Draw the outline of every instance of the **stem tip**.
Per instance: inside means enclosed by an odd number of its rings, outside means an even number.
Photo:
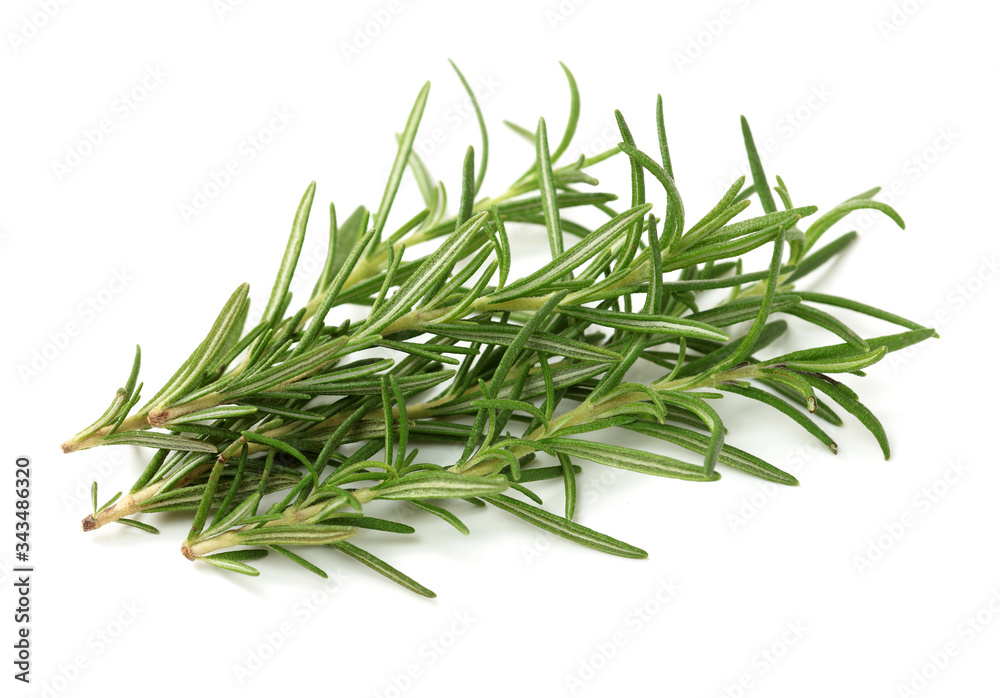
[[[155,410],[148,413],[147,419],[150,425],[154,427],[162,427],[164,423],[170,419],[169,410]]]

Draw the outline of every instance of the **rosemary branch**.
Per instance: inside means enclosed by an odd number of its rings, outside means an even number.
[[[328,256],[308,302],[292,314],[289,290],[317,190],[311,183],[300,202],[273,289],[260,321],[248,329],[249,288],[243,283],[225,303],[208,334],[162,389],[140,408],[139,348],[127,380],[101,418],[61,445],[66,453],[102,445],[131,444],[156,450],[129,492],[98,507],[96,484],[86,532],[114,522],[158,532],[132,515],[177,510],[194,511],[192,527],[181,548],[184,556],[243,574],[258,574],[248,562],[274,551],[322,576],[325,572],[286,546],[326,546],[348,555],[419,594],[434,593],[349,540],[365,529],[412,534],[413,527],[369,514],[380,500],[402,501],[469,531],[443,503],[457,499],[500,509],[572,541],[615,555],[644,558],[645,551],[575,522],[577,460],[700,483],[720,478],[719,465],[786,485],[798,484],[793,476],[727,442],[723,421],[710,403],[731,393],[763,403],[792,419],[836,453],[837,445],[816,420],[842,424],[833,404],[859,419],[889,458],[888,440],[880,422],[834,374],[859,374],[888,354],[934,336],[934,330],[858,301],[799,289],[801,279],[834,258],[858,237],[851,231],[818,248],[820,237],[854,210],[876,209],[904,227],[897,213],[867,190],[806,223],[819,209],[793,206],[787,186],[777,177],[778,210],[745,118],[741,123],[753,182],[739,178],[712,209],[694,224],[687,223],[665,136],[662,100],[657,100],[658,159],[639,150],[621,113],[615,112],[623,142],[604,153],[557,164],[571,146],[580,106],[576,80],[563,65],[571,93],[568,126],[552,151],[544,118],[534,130],[511,126],[534,146],[533,165],[501,194],[481,197],[489,140],[479,104],[460,71],[455,69],[474,106],[481,132],[481,160],[470,145],[463,163],[457,214],[447,215],[446,187],[432,179],[413,147],[430,86],[422,88],[401,135],[394,163],[378,208],[359,207],[341,221],[332,203]],[[546,230],[552,258],[521,278],[510,278],[512,251],[508,223]],[[695,463],[586,437],[605,429],[625,429],[675,444],[695,455]],[[590,169],[620,153],[626,156],[632,184],[628,208],[618,212],[615,193],[599,191]],[[786,317],[813,324],[833,334],[837,342],[766,357],[766,349],[789,329]],[[394,231],[386,227],[397,190],[407,170],[421,191],[425,206]],[[851,310],[903,328],[895,334],[864,338],[823,307]],[[564,482],[565,512],[560,516],[545,510],[530,483],[551,479]],[[462,452],[449,464],[419,462],[417,445],[453,442]],[[370,306],[364,321],[333,323],[334,309],[347,303]],[[767,268],[745,271],[743,256],[761,247],[772,251]],[[661,187],[666,202],[659,216],[647,200],[646,175]],[[666,371],[658,379],[642,383],[628,378],[640,362]],[[596,228],[574,221],[575,210],[598,212]],[[390,350],[399,359],[359,358],[375,347]],[[740,216],[754,200],[764,209],[758,216]],[[434,242],[432,251],[412,259],[412,250]],[[544,465],[538,454],[554,457],[559,465]]]

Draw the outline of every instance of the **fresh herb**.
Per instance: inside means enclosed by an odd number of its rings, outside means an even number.
[[[853,300],[797,289],[800,280],[847,248],[857,236],[852,231],[819,248],[821,235],[853,210],[874,208],[904,226],[896,211],[872,198],[877,189],[849,199],[806,225],[816,206],[793,207],[785,183],[777,177],[778,210],[745,118],[742,125],[753,182],[736,181],[715,207],[693,225],[683,209],[663,128],[662,100],[657,99],[657,158],[638,148],[621,113],[616,113],[623,142],[602,154],[559,163],[572,141],[580,109],[576,82],[567,68],[572,103],[568,125],[553,150],[544,119],[533,130],[510,125],[534,145],[534,163],[506,192],[481,198],[489,138],[472,90],[455,68],[476,109],[482,135],[479,163],[471,146],[463,164],[458,214],[448,218],[445,186],[433,180],[412,147],[430,86],[423,86],[398,141],[398,152],[377,210],[360,207],[342,220],[331,203],[328,255],[310,299],[294,313],[289,289],[313,206],[315,183],[308,187],[300,203],[271,294],[260,321],[248,328],[248,285],[240,285],[224,305],[207,335],[161,390],[140,406],[139,350],[125,385],[99,420],[62,445],[66,453],[99,445],[132,444],[156,450],[130,491],[98,508],[96,485],[85,531],[113,522],[158,532],[130,515],[183,509],[194,514],[183,552],[188,558],[256,576],[250,562],[274,551],[322,577],[322,569],[287,548],[324,545],[355,559],[419,594],[434,593],[349,540],[363,529],[407,534],[412,527],[372,515],[374,501],[397,500],[445,520],[464,534],[470,529],[445,505],[458,499],[480,506],[490,505],[572,541],[615,555],[645,558],[645,551],[574,522],[578,463],[585,462],[684,480],[713,481],[726,466],[780,484],[797,485],[795,477],[728,443],[714,400],[733,393],[766,404],[793,420],[835,453],[838,447],[816,419],[840,426],[832,402],[861,421],[889,458],[886,432],[852,389],[829,374],[860,374],[886,355],[936,335],[933,330]],[[552,259],[522,278],[512,278],[512,222],[546,232]],[[764,349],[789,329],[784,315],[814,324],[834,334],[835,343],[765,358]],[[626,157],[632,184],[628,207],[615,208],[616,195],[598,190],[591,167],[620,153]],[[604,429],[626,429],[674,444],[694,454],[690,461],[606,443]],[[394,231],[389,224],[392,203],[408,169],[426,206]],[[894,334],[864,339],[827,310],[843,308],[902,327]],[[561,515],[543,509],[529,484],[562,478],[566,501]],[[456,459],[448,464],[422,462],[418,444],[455,443]],[[364,322],[338,322],[333,309],[348,303],[371,306]],[[767,268],[748,271],[742,255],[763,246],[771,252]],[[628,376],[639,362],[663,372],[654,382],[638,382]],[[593,228],[573,220],[576,209],[595,209],[603,219]],[[397,353],[397,360],[356,357],[373,346]],[[654,213],[647,186],[665,192],[666,208]],[[753,198],[762,205],[763,215],[737,220]],[[555,467],[535,459],[539,452],[554,457]]]

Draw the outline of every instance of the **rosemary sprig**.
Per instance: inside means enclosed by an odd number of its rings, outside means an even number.
[[[65,453],[100,445],[131,444],[155,448],[155,453],[128,493],[98,507],[82,522],[86,531],[114,522],[157,531],[126,516],[183,509],[194,512],[184,555],[231,571],[257,575],[250,563],[273,550],[317,575],[325,572],[287,547],[321,545],[342,552],[421,595],[434,593],[350,541],[364,529],[407,534],[413,527],[371,515],[378,500],[401,501],[444,519],[465,535],[469,528],[443,504],[456,499],[495,507],[567,539],[611,554],[645,558],[643,550],[576,523],[576,479],[582,461],[663,477],[712,482],[726,466],[786,486],[798,484],[793,476],[727,442],[725,426],[711,401],[733,394],[763,403],[788,416],[836,453],[837,445],[814,418],[839,426],[842,420],[824,397],[861,421],[889,458],[889,443],[880,422],[834,374],[860,375],[885,355],[936,335],[932,330],[861,302],[800,289],[801,280],[846,249],[858,237],[852,231],[817,249],[821,236],[853,210],[874,208],[904,226],[896,211],[872,198],[877,189],[848,199],[802,228],[816,206],[793,207],[786,184],[777,177],[778,208],[744,118],[742,126],[753,182],[738,179],[714,208],[691,226],[687,222],[666,139],[661,98],[656,98],[657,158],[639,149],[622,114],[615,112],[623,141],[614,150],[558,164],[572,142],[580,109],[576,81],[564,65],[571,93],[570,117],[554,151],[544,118],[534,131],[512,126],[534,144],[534,163],[504,193],[480,198],[489,139],[476,97],[456,67],[481,124],[481,159],[470,146],[463,163],[458,213],[448,218],[445,185],[434,181],[412,147],[430,89],[423,86],[398,141],[398,151],[377,210],[360,207],[341,222],[330,204],[330,249],[310,299],[293,314],[289,290],[315,197],[315,182],[303,194],[262,320],[248,329],[249,287],[243,283],[228,299],[205,338],[164,386],[140,408],[139,349],[126,382],[101,418],[62,445]],[[508,222],[545,229],[552,259],[522,278],[511,278],[512,248]],[[614,193],[575,188],[599,186],[590,169],[620,152],[627,158],[632,184],[629,208],[617,212]],[[790,327],[780,314],[819,326],[838,338],[835,343],[767,357],[764,351]],[[680,446],[695,455],[691,461],[609,444],[594,432],[622,428]],[[421,191],[425,206],[394,231],[389,225],[392,205],[407,169]],[[852,310],[904,328],[898,333],[863,339],[827,308]],[[564,516],[544,510],[530,483],[559,478],[565,482]],[[418,445],[455,443],[456,459],[448,464],[420,462]],[[334,309],[348,303],[371,307],[365,321],[336,323]],[[768,246],[771,260],[765,269],[746,271],[744,254]],[[647,173],[665,194],[666,206],[658,216],[647,199]],[[593,229],[573,220],[574,209],[592,208],[605,219]],[[630,371],[638,364],[665,372],[653,382],[631,380]],[[354,354],[376,346],[391,350],[395,359],[357,358]],[[753,199],[761,203],[763,215],[739,218]],[[557,467],[537,462],[539,452],[556,458]],[[414,257],[413,250],[433,241],[433,250]]]

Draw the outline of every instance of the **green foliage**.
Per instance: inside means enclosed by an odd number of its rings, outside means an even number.
[[[157,449],[128,494],[99,507],[95,484],[85,531],[113,522],[154,533],[158,530],[129,516],[170,511],[190,511],[193,524],[182,548],[187,556],[226,570],[256,576],[259,570],[247,564],[273,552],[321,577],[323,569],[288,548],[301,545],[339,551],[421,596],[434,593],[347,538],[413,533],[415,527],[375,515],[379,506],[407,507],[438,517],[465,535],[470,530],[451,509],[487,504],[571,541],[614,555],[641,559],[645,551],[575,522],[578,462],[697,482],[717,480],[720,465],[784,485],[798,485],[796,478],[732,444],[713,400],[738,395],[762,424],[775,411],[792,419],[836,453],[837,446],[815,418],[840,426],[841,419],[820,395],[859,419],[889,458],[889,444],[882,425],[851,388],[827,374],[860,375],[887,355],[937,334],[902,317],[857,301],[798,288],[802,279],[836,257],[858,237],[851,231],[814,250],[820,236],[855,210],[879,210],[902,227],[902,218],[869,191],[837,205],[800,230],[817,206],[793,207],[784,181],[776,177],[779,211],[745,119],[741,123],[753,184],[738,179],[711,210],[688,229],[666,138],[662,99],[656,99],[657,159],[639,149],[621,113],[615,112],[623,143],[601,155],[561,161],[571,148],[581,105],[576,80],[564,65],[571,95],[566,131],[552,150],[544,118],[534,131],[510,125],[533,146],[528,170],[503,193],[482,197],[489,142],[483,114],[463,74],[454,68],[474,107],[481,133],[480,157],[469,147],[460,171],[458,213],[448,218],[445,186],[432,179],[413,147],[430,88],[425,84],[397,141],[398,150],[377,208],[358,207],[342,222],[330,204],[329,250],[310,298],[292,313],[290,289],[317,189],[311,183],[300,201],[262,320],[248,328],[249,286],[242,283],[226,302],[205,338],[155,396],[140,409],[139,348],[126,381],[102,416],[62,446],[67,452],[103,445],[127,444]],[[551,258],[520,278],[512,278],[512,222],[547,237]],[[621,152],[631,175],[630,205],[621,213],[611,207],[617,195],[599,190],[591,169]],[[762,353],[798,321],[814,324],[843,340],[835,345],[799,347],[777,357]],[[395,229],[389,226],[391,206],[408,171],[426,206]],[[635,432],[693,453],[691,461],[615,444],[607,432]],[[848,310],[905,328],[903,332],[863,339],[831,311]],[[547,511],[533,487],[563,479],[564,514]],[[452,463],[422,463],[418,449],[429,442],[455,445]],[[365,321],[335,323],[336,309],[350,303],[369,307]],[[744,255],[765,246],[770,258],[764,269],[748,270]],[[357,353],[377,346],[393,358],[358,358]],[[600,218],[596,227],[573,219],[586,209]],[[755,200],[763,214],[738,218]],[[636,375],[663,371],[659,380],[637,380]],[[654,212],[656,198],[666,201],[661,219]]]

